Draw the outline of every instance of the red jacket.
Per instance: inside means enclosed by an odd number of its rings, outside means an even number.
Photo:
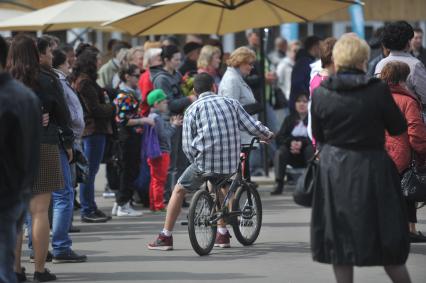
[[[411,150],[414,150],[418,159],[419,159],[426,155],[426,126],[422,119],[420,102],[416,96],[400,85],[390,85],[393,98],[403,114],[407,122],[408,127],[408,131],[398,136],[390,136],[387,132],[386,135],[385,148],[397,167],[399,173],[401,173],[408,168],[411,161]]]
[[[149,68],[140,76],[139,83],[139,88],[141,92],[141,93],[140,114],[144,117],[148,116],[150,112],[150,108],[147,102],[147,96],[154,88],[154,87],[151,80]]]

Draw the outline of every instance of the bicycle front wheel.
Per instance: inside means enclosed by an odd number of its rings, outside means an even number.
[[[255,242],[259,235],[262,223],[262,206],[260,196],[256,189],[246,186],[242,186],[237,190],[235,198],[233,204],[233,211],[240,211],[241,215],[237,216],[237,220],[232,222],[233,229],[235,236],[239,242],[243,245],[251,245]]]
[[[214,245],[216,234],[217,228],[216,224],[210,224],[209,222],[211,219],[211,214],[214,208],[214,202],[212,197],[206,190],[200,190],[195,193],[193,197],[189,208],[188,223],[188,230],[191,244],[195,252],[201,256],[209,254],[212,249]]]

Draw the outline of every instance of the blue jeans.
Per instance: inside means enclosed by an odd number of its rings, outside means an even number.
[[[63,173],[65,187],[52,193],[53,212],[52,225],[52,241],[53,255],[56,256],[68,252],[71,248],[72,242],[69,236],[69,230],[73,213],[74,195],[71,176],[70,166],[68,162],[68,158],[64,150],[61,149],[60,154],[61,165]],[[32,225],[31,214],[27,213],[26,223],[28,228],[28,248],[32,251]]]
[[[61,150],[60,155],[62,169],[64,177],[64,183],[65,187],[62,189],[52,193],[53,210],[52,229],[52,241],[53,255],[56,256],[68,252],[71,248],[72,242],[69,236],[69,228],[70,228],[73,211],[74,199],[74,192],[73,190],[71,173],[67,155],[64,150]]]
[[[27,206],[26,203],[21,202],[8,209],[4,211],[0,212],[0,283],[16,283],[17,281],[16,276],[14,272],[15,250],[16,242],[17,238],[17,234],[20,229],[21,221],[23,217]]]
[[[80,185],[80,194],[81,214],[82,216],[91,214],[97,210],[97,206],[95,202],[95,188],[94,186],[96,174],[98,173],[99,167],[103,157],[105,148],[106,136],[102,134],[96,134],[83,138],[83,146],[84,152],[88,160],[89,164],[89,175],[87,183]]]

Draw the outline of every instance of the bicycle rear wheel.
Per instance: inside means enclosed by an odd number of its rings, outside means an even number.
[[[233,229],[235,236],[239,242],[243,245],[250,245],[254,243],[258,237],[261,228],[262,222],[262,206],[260,196],[256,189],[246,186],[242,186],[237,190],[235,198],[233,204],[233,211],[241,211],[241,215],[237,216],[236,220],[232,222]]]
[[[214,202],[212,197],[206,190],[200,190],[195,193],[193,197],[189,208],[188,223],[188,230],[191,244],[195,252],[201,256],[209,254],[213,247],[215,241],[217,228],[216,224],[210,224],[211,214],[214,208]]]

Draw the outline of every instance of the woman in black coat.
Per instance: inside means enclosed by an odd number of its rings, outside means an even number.
[[[284,186],[284,179],[286,171],[286,166],[290,165],[294,167],[305,167],[309,159],[314,155],[314,151],[311,140],[308,136],[308,132],[307,128],[308,122],[308,107],[309,95],[302,93],[295,97],[295,109],[296,111],[286,118],[283,123],[280,130],[276,136],[276,142],[278,147],[279,147],[276,153],[274,162],[276,185],[275,189],[270,193],[273,195],[278,195],[282,193]]]
[[[365,75],[369,53],[369,48],[366,42],[352,35],[345,35],[336,44],[333,51],[333,56],[337,72],[314,91],[311,110],[313,134],[320,147],[320,188],[314,192],[311,226],[311,247],[314,261],[333,264],[337,282],[353,282],[353,266],[383,266],[393,282],[411,282],[405,264],[409,251],[409,244],[407,219],[400,187],[400,179],[394,164],[384,149],[385,129],[392,135],[399,135],[406,131],[407,125],[401,113],[393,100],[387,84],[375,78],[371,78]]]

